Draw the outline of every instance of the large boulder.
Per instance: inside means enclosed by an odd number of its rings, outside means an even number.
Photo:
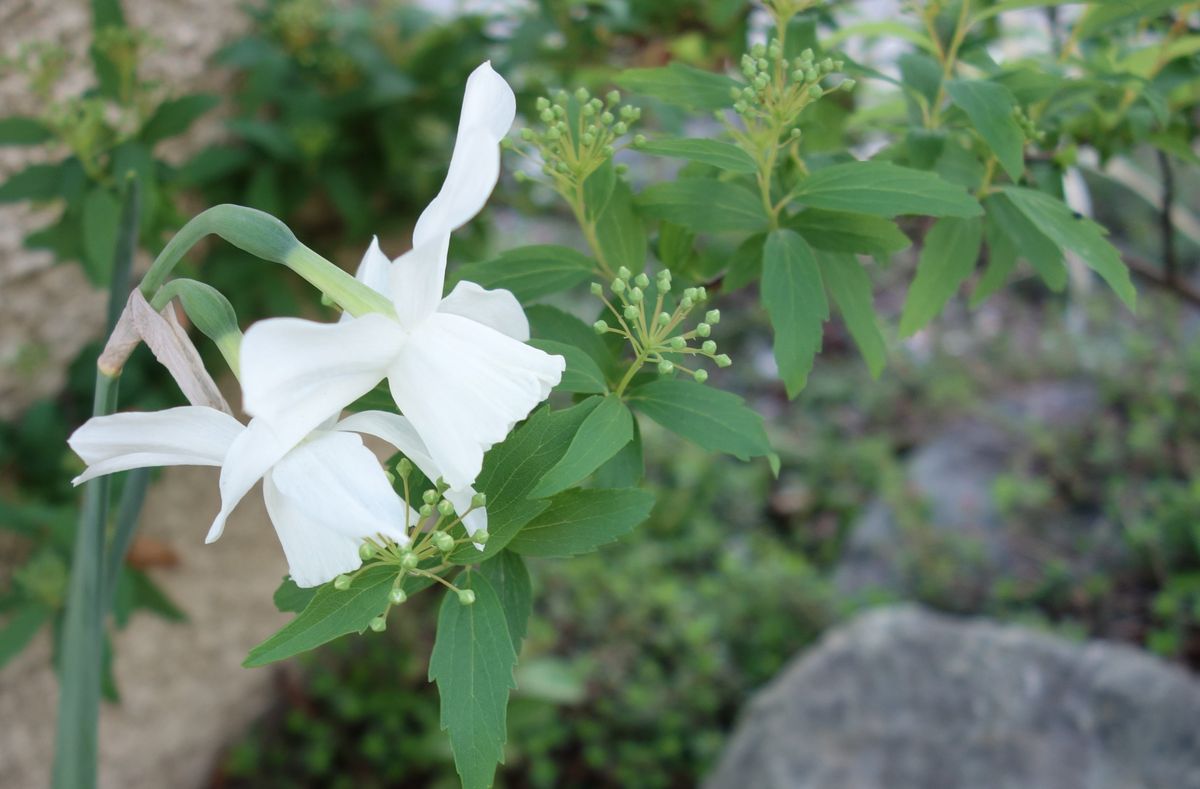
[[[873,610],[827,635],[818,647],[798,659],[752,700],[706,789],[1200,789],[1200,681],[1183,670],[1130,647],[1104,642],[1076,643],[1021,627],[950,618],[907,605]]]

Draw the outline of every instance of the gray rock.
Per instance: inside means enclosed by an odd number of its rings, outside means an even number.
[[[1104,642],[1079,644],[1019,627],[950,618],[908,606],[878,609],[827,635],[816,649],[803,655],[752,700],[706,789],[1200,789],[1200,681],[1184,671],[1132,648]]]
[[[1082,573],[1111,566],[1123,556],[1114,528],[1100,519],[1061,512],[1052,524],[1030,524],[1016,529],[1003,518],[994,499],[996,478],[1013,468],[1020,455],[1030,449],[1033,434],[1064,436],[1100,412],[1100,401],[1092,385],[1076,382],[1035,384],[988,403],[979,413],[950,425],[917,449],[905,463],[904,480],[908,492],[920,502],[920,516],[904,522],[883,498],[871,502],[851,533],[833,579],[839,591],[851,595],[878,588],[906,596],[927,596],[920,585],[930,583],[928,569],[919,563],[935,554],[950,560],[953,591],[960,599],[940,602],[970,611],[988,592],[989,585],[998,577],[1027,577],[1041,572],[1048,557],[1060,558]]]

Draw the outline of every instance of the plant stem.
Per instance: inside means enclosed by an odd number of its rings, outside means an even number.
[[[615,270],[608,262],[601,247],[596,230],[595,222],[587,216],[582,182],[578,182],[575,187],[574,194],[567,200],[586,240],[596,259],[602,277],[610,280],[615,277]]]

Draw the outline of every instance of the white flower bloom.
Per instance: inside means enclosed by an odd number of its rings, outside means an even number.
[[[301,588],[319,585],[362,565],[358,549],[365,539],[384,536],[400,544],[408,544],[405,522],[416,524],[420,518],[397,497],[381,465],[355,432],[374,434],[393,444],[433,480],[440,474],[416,433],[403,417],[382,412],[362,412],[336,424],[331,419],[299,442],[282,439],[265,421],[254,419],[246,427],[230,415],[205,406],[184,406],[157,412],[132,412],[92,418],[71,435],[68,444],[89,466],[73,483],[77,484],[102,475],[135,468],[174,465],[219,465],[222,505],[205,541],[211,543],[221,536],[228,515],[258,480],[262,478],[265,502],[288,561],[290,575]],[[475,490],[468,488],[445,493],[459,513],[467,513]],[[464,525],[470,533],[486,527],[486,513],[479,508],[465,516]]]
[[[246,332],[241,357],[245,409],[270,424],[280,436],[303,436],[386,378],[395,402],[428,451],[427,458],[454,491],[465,491],[479,475],[485,450],[499,442],[547,396],[560,379],[566,362],[527,345],[529,326],[521,306],[509,291],[489,291],[466,281],[442,298],[450,232],[466,223],[483,207],[499,176],[499,143],[513,122],[516,101],[508,84],[485,62],[468,79],[453,156],[441,191],[420,217],[414,230],[413,249],[392,263],[373,241],[362,262],[356,278],[392,299],[395,315],[370,314],[330,324],[287,318],[260,321]]]

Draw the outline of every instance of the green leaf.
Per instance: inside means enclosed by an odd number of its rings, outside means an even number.
[[[566,410],[552,411],[547,408],[539,410],[505,440],[487,453],[476,487],[487,494],[489,539],[482,552],[469,544],[463,545],[450,556],[451,561],[458,564],[474,564],[498,554],[521,529],[548,506],[548,501],[529,498],[537,484],[565,453],[584,420],[601,402],[602,398],[594,396]]]
[[[644,476],[644,462],[640,428],[635,418],[632,423],[633,429],[633,437],[626,445],[596,471],[594,479],[595,485],[602,488],[622,488],[637,486]]]
[[[872,283],[866,271],[853,255],[818,251],[816,257],[821,273],[821,277],[873,377],[879,377],[886,363],[887,351],[873,306]]]
[[[715,110],[732,106],[731,89],[741,87],[738,83],[723,75],[704,71],[678,63],[673,62],[664,67],[629,69],[617,74],[616,83],[622,87],[640,94],[654,97],[673,105],[699,110]]]
[[[1064,251],[1072,251],[1103,278],[1127,307],[1132,311],[1136,305],[1136,292],[1131,281],[1128,269],[1117,250],[1104,237],[1106,230],[1088,218],[1076,214],[1063,202],[1044,193],[1020,187],[1005,187],[1002,192],[1038,230]]]
[[[519,656],[521,651],[521,644],[526,634],[528,621],[532,612],[532,586],[530,577],[523,558],[510,550],[505,550],[478,566],[478,571],[488,579],[499,597],[505,615],[515,654]]]
[[[563,356],[566,361],[566,368],[559,383],[555,388],[558,391],[585,394],[602,394],[607,391],[607,384],[603,373],[593,360],[584,350],[570,344],[548,340],[532,339],[529,344],[548,353]]]
[[[798,185],[791,196],[795,201],[813,208],[869,214],[886,217],[908,214],[939,216],[971,217],[981,214],[979,203],[960,186],[948,182],[929,172],[900,167],[886,162],[866,161],[834,165],[814,172]]]
[[[0,203],[18,202],[27,200],[38,201],[50,200],[61,196],[61,190],[63,182],[63,167],[59,164],[33,164],[11,175],[0,186]]]
[[[612,457],[633,439],[633,416],[620,398],[614,395],[608,395],[600,403],[583,421],[564,455],[547,473],[535,488],[531,495],[535,497],[549,497],[580,482]]]
[[[1072,34],[1075,38],[1082,40],[1101,32],[1111,31],[1113,27],[1134,19],[1150,19],[1179,6],[1178,0],[1110,0],[1106,2],[1089,3],[1087,10],[1076,24]]]
[[[457,770],[465,789],[486,789],[492,785],[497,764],[503,762],[508,694],[515,686],[513,673],[517,659],[501,600],[487,578],[482,573],[466,573],[458,586],[475,592],[475,602],[464,606],[453,592],[445,594],[439,613],[436,640],[430,657],[429,680],[437,682],[441,707],[441,729],[448,732]]]
[[[1016,266],[1018,251],[1016,244],[989,215],[985,224],[984,231],[987,247],[987,266],[971,294],[969,304],[972,309],[976,308],[1005,284]]]
[[[762,269],[762,253],[766,238],[766,234],[754,234],[741,243],[729,258],[726,272],[721,285],[722,291],[731,292],[750,284],[761,277]]]
[[[457,270],[457,280],[475,282],[485,288],[503,288],[509,290],[523,303],[579,285],[593,276],[595,265],[590,258],[575,250],[566,247],[553,245],[533,245],[507,250],[492,260],[464,265]]]
[[[1055,243],[1040,231],[1003,193],[988,196],[984,201],[989,225],[995,225],[997,233],[1001,233],[1015,244],[1020,256],[1026,259],[1050,289],[1056,292],[1063,291],[1067,282],[1067,272],[1062,253]]]
[[[157,142],[184,133],[200,117],[217,106],[220,98],[211,94],[192,94],[165,101],[159,105],[142,128],[139,136],[146,145],[152,145]]]
[[[598,246],[609,266],[614,271],[623,265],[638,273],[645,267],[647,239],[642,219],[635,210],[633,197],[628,185],[618,177],[615,182],[610,196],[596,223],[596,233]]]
[[[319,588],[299,588],[289,576],[285,576],[273,596],[273,601],[278,611],[283,612],[299,613],[309,604],[317,592]]]
[[[52,132],[39,120],[32,118],[16,116],[0,118],[0,146],[37,145],[52,138]]]
[[[331,582],[317,589],[310,602],[298,616],[273,635],[252,649],[242,665],[248,668],[263,666],[312,649],[347,633],[363,631],[373,619],[388,607],[388,595],[398,572],[394,566],[376,565],[361,572],[346,590],[337,590]]]
[[[700,178],[682,178],[675,181],[652,184],[639,195],[638,203],[646,214],[678,224],[696,232],[753,232],[764,229],[768,222],[760,199],[747,189],[734,183]]]
[[[816,354],[821,349],[823,322],[830,317],[820,270],[812,250],[802,237],[794,231],[785,229],[771,232],[764,246],[761,297],[774,331],[774,354],[789,397],[793,398],[804,388]]]
[[[39,603],[30,603],[21,606],[0,630],[0,667],[2,667],[23,650],[41,628],[50,618],[50,610]]]
[[[906,337],[917,332],[939,313],[949,299],[975,268],[982,240],[982,222],[978,218],[964,219],[949,217],[939,220],[928,233],[919,259],[916,274],[907,294],[900,321],[900,334]]]
[[[121,211],[120,203],[105,187],[95,186],[88,193],[83,205],[82,220],[82,227],[84,250],[84,268],[90,280],[98,285],[107,283],[111,274],[116,248],[117,235]]]
[[[890,220],[865,214],[830,211],[809,208],[786,220],[786,226],[799,233],[813,248],[828,251],[871,255],[880,260],[887,260],[896,252],[911,246],[911,240]]]
[[[585,211],[590,218],[595,219],[601,216],[607,207],[616,186],[617,178],[611,159],[606,161],[586,178],[583,189]]]
[[[752,157],[737,145],[721,141],[702,138],[663,138],[650,141],[638,146],[637,150],[648,154],[689,160],[713,166],[726,171],[738,173],[754,173],[758,168]]]
[[[985,80],[950,80],[946,85],[950,100],[965,112],[971,123],[994,153],[1007,174],[1015,181],[1019,180],[1024,170],[1024,135],[1013,114],[1018,104],[1011,92],[1001,84]]]
[[[629,533],[649,516],[655,501],[653,494],[635,489],[612,490],[604,489],[575,489],[563,492],[553,498],[549,507],[522,530],[509,545],[509,549],[525,555],[544,557],[568,557],[592,551]]]
[[[544,340],[569,345],[584,351],[587,355],[605,375],[610,375],[613,369],[615,360],[600,336],[596,334],[593,328],[578,318],[557,308],[542,304],[537,304],[526,308],[526,314],[530,322],[532,335],[540,341]],[[568,356],[568,374],[571,370],[571,358]]]
[[[762,417],[746,406],[741,397],[686,379],[662,378],[634,388],[629,395],[629,404],[664,427],[708,450],[731,454],[744,460],[768,454],[772,451],[763,426]]]

